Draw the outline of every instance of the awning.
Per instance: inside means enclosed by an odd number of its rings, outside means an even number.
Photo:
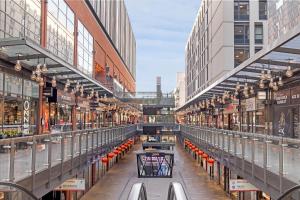
[[[260,76],[262,70],[271,70],[274,75],[283,76],[284,80],[283,72],[286,71],[288,66],[291,66],[294,73],[297,74],[299,72],[300,64],[300,24],[299,26],[287,33],[277,41],[272,46],[268,46],[263,49],[247,60],[229,72],[188,101],[181,107],[176,110],[179,111],[183,110],[203,100],[210,99],[214,96],[212,95],[219,96],[223,95],[224,91],[233,92],[237,83],[243,84],[247,82],[249,86],[252,86],[257,89],[259,84]],[[292,79],[299,78],[299,76],[295,75]]]
[[[113,96],[113,92],[108,89],[96,80],[89,76],[83,73],[74,66],[68,63],[33,41],[27,39],[17,38],[7,38],[3,39],[0,39],[0,43],[2,58],[4,55],[4,59],[10,62],[14,63],[18,60],[22,61],[21,62],[23,67],[31,71],[33,71],[38,63],[46,63],[48,70],[45,74],[44,72],[43,75],[51,80],[54,75],[57,81],[63,84],[65,84],[68,78],[71,82],[71,87],[75,87],[76,83],[79,82],[84,87],[84,91],[87,93],[93,89],[96,93],[97,92],[101,95]]]

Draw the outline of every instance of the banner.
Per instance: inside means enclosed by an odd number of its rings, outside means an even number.
[[[244,179],[230,179],[229,185],[229,189],[231,192],[242,191],[258,191],[260,190],[246,180]]]
[[[85,179],[77,179],[73,178],[75,179],[69,179],[67,180],[58,187],[54,189],[56,190],[65,191],[85,191]]]

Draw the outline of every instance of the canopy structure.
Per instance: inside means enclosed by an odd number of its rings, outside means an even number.
[[[0,39],[1,55],[4,59],[15,64],[17,60],[20,60],[22,64],[22,67],[30,71],[34,70],[37,64],[42,63],[46,63],[47,65],[48,71],[42,74],[51,80],[55,76],[56,80],[64,85],[66,82],[68,78],[72,84],[70,86],[74,88],[78,81],[84,88],[84,91],[87,93],[92,90],[99,93],[99,95],[103,95],[112,96],[114,93],[104,86],[99,82],[91,77],[83,73],[74,66],[63,60],[38,44],[28,39],[18,38],[7,38],[3,39]]]
[[[253,86],[257,90],[261,89],[258,87],[262,70],[271,70],[273,75],[278,77],[282,77],[284,83],[289,82],[295,81],[299,72],[300,64],[300,26],[287,33],[277,41],[274,42],[272,46],[268,46],[257,53],[252,57],[245,61],[241,64],[229,72],[188,101],[181,107],[176,110],[178,111],[182,111],[191,106],[203,100],[210,99],[214,96],[222,96],[225,90],[226,91],[233,93],[237,84],[238,83],[242,85],[246,82],[249,86]],[[285,73],[289,65],[292,69],[292,70],[295,75],[291,78],[285,77]]]

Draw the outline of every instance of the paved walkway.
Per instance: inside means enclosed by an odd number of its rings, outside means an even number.
[[[184,151],[179,145],[176,145],[174,152],[175,154],[175,165],[173,171],[173,178],[137,178],[137,172],[136,157],[134,153],[128,155],[119,163],[112,168],[82,199],[85,200],[97,200],[101,199],[110,200],[127,200],[128,195],[132,185],[138,182],[144,182],[145,184],[149,200],[162,200],[167,199],[167,194],[170,181],[176,181],[182,183],[188,195],[189,199],[194,200],[224,200],[229,199],[221,188],[215,183],[209,179],[205,171],[201,168],[197,167],[195,161],[189,156]],[[138,150],[142,146],[136,145],[133,151]]]

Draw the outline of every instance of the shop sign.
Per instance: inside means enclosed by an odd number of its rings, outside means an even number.
[[[59,90],[58,93],[57,98],[57,102],[62,103],[71,104],[75,104],[75,96],[73,95],[68,94],[70,93],[63,93],[63,92]]]
[[[30,102],[27,100],[25,100],[23,104],[23,110],[24,108],[23,115],[23,133],[24,135],[29,134],[29,128],[30,112]]]
[[[66,191],[85,191],[85,179],[80,179],[76,178],[78,179],[73,178],[75,179],[70,179],[66,180],[66,181],[56,188],[55,189],[55,190]]]
[[[261,100],[265,100],[266,98],[266,92],[264,91],[258,91],[257,94],[257,99]]]
[[[246,111],[255,111],[256,109],[256,101],[255,97],[251,97],[253,98],[246,99]]]
[[[244,179],[230,179],[229,185],[229,189],[231,192],[242,191],[258,191],[260,190],[246,180]]]
[[[274,94],[274,98],[275,100],[278,105],[287,104],[289,103],[290,94],[290,90],[288,89],[289,90],[285,90],[279,91]]]
[[[299,104],[300,102],[300,87],[294,87],[296,88],[292,88],[291,91],[291,103],[294,104]]]

